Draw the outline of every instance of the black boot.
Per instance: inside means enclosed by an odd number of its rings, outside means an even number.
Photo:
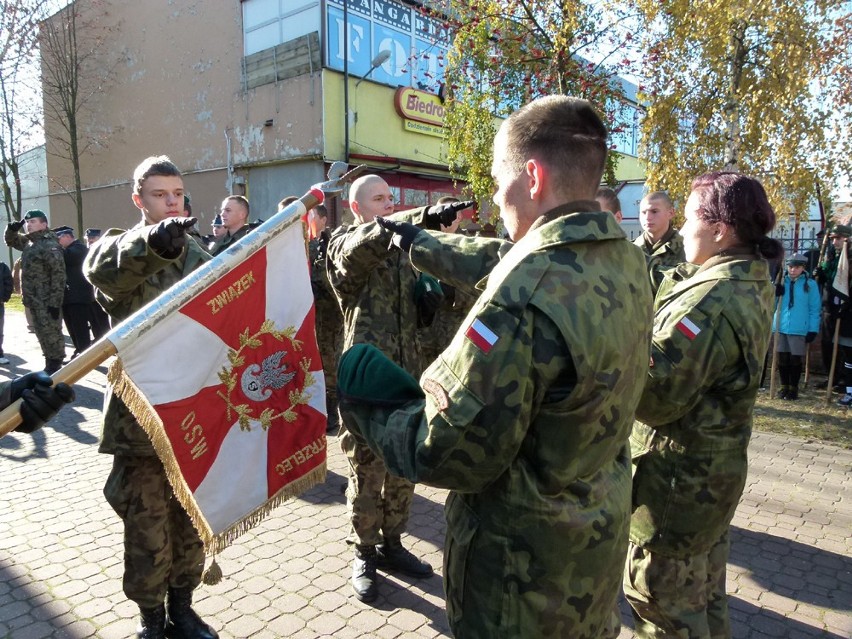
[[[52,359],[46,359],[44,371],[50,375],[58,371],[62,366],[62,360]]]
[[[137,639],[165,639],[165,628],[166,618],[165,607],[163,604],[153,608],[144,608],[140,607],[140,623],[137,629],[136,635]]]
[[[788,361],[789,357],[787,353],[779,353],[778,375],[781,383],[778,397],[781,399],[786,399],[789,391],[789,368]]]
[[[197,615],[191,607],[192,599],[192,589],[177,589],[169,588],[167,601],[168,617],[165,636],[169,639],[218,639],[219,635]]]
[[[376,547],[371,545],[356,545],[355,558],[353,564],[353,573],[351,583],[356,596],[361,602],[371,602],[375,600],[378,594],[377,577],[377,556]]]
[[[429,577],[434,573],[431,565],[418,559],[410,552],[402,546],[400,537],[385,537],[384,542],[377,547],[378,564],[379,568],[394,570],[413,577]]]
[[[798,400],[798,390],[801,373],[802,365],[791,365],[789,372],[789,388],[787,396],[787,400]]]

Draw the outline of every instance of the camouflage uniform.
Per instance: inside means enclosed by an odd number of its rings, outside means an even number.
[[[641,247],[646,256],[647,267],[651,278],[652,289],[656,292],[663,279],[663,271],[686,261],[682,237],[676,229],[671,226],[662,239],[655,243],[651,242],[645,233],[634,240],[634,244]]]
[[[406,254],[396,250],[388,250],[391,234],[372,222],[336,229],[329,242],[327,258],[327,276],[343,314],[344,327],[343,350],[357,343],[371,344],[379,348],[393,361],[415,376],[419,376],[424,366],[419,343],[416,338],[417,312],[413,295],[418,275]],[[387,473],[384,463],[366,447],[357,443],[350,432],[343,429],[340,436],[342,448],[349,460],[350,472],[347,498],[352,527],[348,540],[362,546],[378,545],[382,540],[380,530],[387,537],[397,537],[406,529],[414,488],[412,482]],[[426,208],[395,214],[388,219],[422,223]]]
[[[204,561],[203,545],[186,512],[176,499],[160,462],[147,435],[124,404],[110,390],[105,394],[105,409],[100,452],[114,455],[113,468],[104,489],[107,500],[124,522],[125,559],[124,590],[127,597],[143,608],[153,608],[163,603],[168,588],[194,589],[200,582]],[[187,236],[187,247],[178,259],[161,258],[146,244],[150,227],[142,223],[128,231],[111,229],[90,249],[83,270],[96,289],[96,298],[116,322],[126,318],[209,259],[210,255],[191,238]]]
[[[229,231],[221,238],[210,243],[206,250],[215,256],[224,251],[243,237],[254,228],[250,225],[246,224],[233,234]]]
[[[22,268],[22,303],[30,311],[34,330],[46,360],[52,360],[60,364],[65,356],[65,345],[62,329],[61,309],[65,290],[66,274],[62,248],[53,232],[47,229],[24,235],[7,227],[4,238],[7,246],[22,252],[21,262]],[[55,309],[55,318],[48,309]]]
[[[442,355],[425,370],[419,383],[427,396],[396,409],[341,402],[345,425],[359,432],[384,458],[389,470],[415,481],[451,490],[445,509],[447,524],[444,564],[447,613],[455,637],[493,639],[527,637],[597,638],[604,634],[616,602],[625,559],[630,511],[629,433],[648,367],[652,299],[641,252],[631,246],[611,214],[589,211],[595,202],[576,202],[559,207],[542,217],[518,244],[490,239],[420,233],[410,251],[417,267],[472,294],[478,278],[488,276],[475,287],[482,292],[466,321]],[[497,339],[482,342],[483,326]]]
[[[324,372],[326,389],[326,403],[329,426],[337,425],[337,404],[336,381],[337,363],[341,351],[342,337],[342,317],[336,297],[329,283],[326,271],[326,258],[328,235],[308,241],[308,251],[311,268],[311,284],[315,302],[315,322],[317,339]]]
[[[637,637],[730,638],[725,590],[725,575],[728,546],[727,532],[747,478],[747,448],[751,432],[753,411],[769,337],[774,295],[766,262],[745,256],[714,257],[700,267],[685,263],[667,274],[657,295],[652,350],[653,360],[631,437],[634,477],[629,559],[624,580],[625,593],[634,610]]]
[[[461,291],[442,282],[444,298],[431,324],[418,330],[418,338],[421,343],[421,350],[426,363],[434,361],[449,344],[463,322],[476,301],[476,297]]]

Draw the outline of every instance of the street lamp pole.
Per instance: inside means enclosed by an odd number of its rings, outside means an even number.
[[[349,69],[348,65],[349,49],[348,0],[343,0],[343,16],[344,44],[343,48],[344,56],[343,66],[344,80],[344,142],[345,146],[344,153],[344,160],[348,165],[350,158],[349,105]]]

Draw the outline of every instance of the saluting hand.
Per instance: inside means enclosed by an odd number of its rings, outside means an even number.
[[[450,226],[456,219],[459,212],[475,205],[475,201],[461,201],[432,206],[425,212],[425,218],[427,222],[437,223],[444,226]]]
[[[380,227],[393,233],[392,243],[403,251],[408,252],[416,236],[421,232],[420,228],[410,223],[393,221],[385,218],[377,217],[375,220]]]
[[[186,231],[198,222],[195,217],[171,217],[160,222],[151,229],[148,238],[148,245],[161,256],[169,259],[173,259],[179,256],[186,244]]]

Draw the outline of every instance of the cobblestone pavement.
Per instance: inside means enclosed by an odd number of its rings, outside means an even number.
[[[137,610],[121,593],[122,551],[121,523],[101,496],[112,458],[96,453],[106,368],[101,366],[76,385],[78,401],[35,435],[12,434],[0,440],[0,637],[18,639],[98,637],[108,639],[132,637]],[[448,637],[441,578],[444,491],[418,486],[406,544],[439,569],[434,577],[423,581],[382,574],[379,600],[372,606],[362,604],[353,597],[348,582],[352,552],[344,542],[347,520],[343,490],[346,462],[333,435],[329,441],[328,481],[277,509],[260,525],[243,536],[217,558],[225,578],[216,586],[203,586],[197,591],[196,608],[225,638],[263,638]],[[818,442],[758,433],[752,438],[750,478],[733,526],[733,545],[728,577],[734,638],[852,638],[852,480],[852,452]],[[0,379],[39,369],[43,360],[33,335],[26,330],[22,313],[7,310],[5,349],[12,365],[0,366]],[[621,639],[633,637],[624,603]]]

